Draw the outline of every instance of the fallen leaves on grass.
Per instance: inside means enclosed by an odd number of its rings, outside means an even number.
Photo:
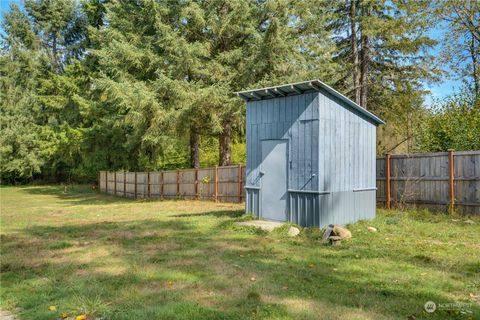
[[[250,281],[255,282],[256,280],[256,278],[255,277],[252,277],[251,276]]]
[[[81,315],[77,315],[75,318],[75,320],[86,320],[87,318],[88,317],[84,314],[79,314]]]
[[[56,311],[57,309],[55,305],[52,305],[48,307],[48,310],[51,311]]]

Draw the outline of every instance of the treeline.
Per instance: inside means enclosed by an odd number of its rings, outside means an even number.
[[[163,0],[27,0],[19,6],[13,4],[2,18],[2,43],[0,61],[1,110],[0,165],[2,182],[9,183],[40,179],[89,181],[95,179],[98,170],[151,170],[244,162],[244,103],[232,93],[249,88],[319,78],[386,120],[387,124],[379,129],[377,152],[441,151],[449,148],[464,149],[480,149],[479,63],[480,59],[480,7],[477,1],[353,0],[213,0],[207,1]],[[437,81],[446,76],[446,69],[465,84],[461,90],[443,101],[435,101],[431,107],[424,107],[425,84]],[[446,29],[444,41],[432,38],[432,32],[439,24]]]

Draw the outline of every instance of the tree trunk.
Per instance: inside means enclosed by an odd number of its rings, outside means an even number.
[[[471,37],[472,35],[470,46],[470,52],[472,63],[473,71],[472,69],[472,74],[474,85],[475,98],[477,102],[480,98],[480,83],[479,85],[480,77],[479,72],[477,69],[478,60],[477,62],[477,56],[476,56],[478,48],[476,48],[475,39],[473,32],[471,32]]]
[[[370,57],[369,56],[369,37],[365,33],[366,23],[364,19],[362,24],[361,22],[361,74],[360,78],[361,90],[360,104],[363,108],[367,108],[368,94],[368,83],[369,61]],[[370,9],[367,4],[366,8],[365,6],[364,18],[370,16]]]
[[[56,72],[59,72],[58,56],[57,47],[57,38],[55,32],[53,35],[52,48],[53,64]]]
[[[200,138],[198,133],[197,133],[195,129],[191,129],[190,134],[190,166],[193,168],[199,168],[199,142]]]
[[[226,121],[223,126],[223,130],[219,137],[219,166],[226,166],[231,165],[231,144],[232,126],[230,121]]]
[[[352,74],[353,78],[353,86],[355,97],[355,103],[360,104],[361,93],[360,88],[360,74],[358,68],[358,52],[356,22],[356,0],[351,0],[350,12],[351,34],[351,42],[352,58],[353,70]]]

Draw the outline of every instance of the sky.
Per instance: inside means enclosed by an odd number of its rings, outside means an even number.
[[[442,79],[442,81],[438,83],[432,84],[425,84],[426,89],[430,91],[430,94],[426,96],[425,103],[426,107],[430,105],[434,99],[440,99],[444,97],[449,95],[461,87],[461,82],[457,80],[447,79]],[[0,13],[3,13],[9,10],[10,3],[15,3],[19,4],[23,1],[19,0],[0,0]],[[430,32],[430,36],[435,39],[439,40],[443,34],[443,30],[439,27]],[[438,53],[439,49],[437,47],[432,53]]]

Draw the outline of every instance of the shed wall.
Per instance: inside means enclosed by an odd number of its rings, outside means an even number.
[[[376,126],[368,120],[365,116],[331,95],[327,92],[319,92],[319,111],[320,119],[319,144],[325,151],[319,150],[319,189],[332,193],[320,197],[321,208],[329,208],[321,213],[321,224],[325,225],[330,223],[343,224],[351,223],[363,219],[372,219],[375,215],[376,176],[375,172],[376,156]]]
[[[323,227],[331,223],[344,224],[375,217],[375,164],[376,126],[364,116],[327,92],[312,93],[257,101],[250,101],[247,105],[247,187],[252,186],[258,189],[247,189],[246,211],[261,217],[261,180],[259,174],[261,162],[261,140],[270,139],[289,139],[288,202],[288,214],[289,220],[303,226],[314,226]]]
[[[344,103],[331,96],[326,92],[321,92],[319,96],[319,113],[320,117],[319,140],[319,190],[335,192],[375,187],[376,126],[369,122],[364,117]]]

